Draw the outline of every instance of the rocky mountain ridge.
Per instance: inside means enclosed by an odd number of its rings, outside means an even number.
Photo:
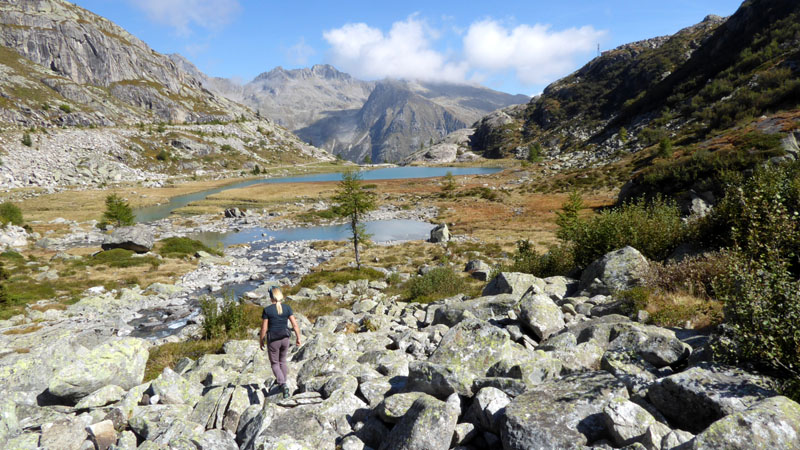
[[[169,177],[212,173],[216,176],[231,175],[261,167],[291,162],[330,161],[332,156],[303,142],[288,131],[271,121],[260,118],[249,109],[203,88],[198,79],[112,22],[63,0],[15,0],[0,4],[0,120],[6,129],[0,136],[4,153],[0,176],[0,185],[6,188],[35,186],[54,187],[87,187],[122,182],[161,183]]]
[[[746,1],[730,18],[711,16],[672,35],[633,43],[605,52],[574,73],[553,83],[523,109],[488,116],[479,122],[471,142],[473,151],[492,158],[514,156],[524,158],[532,147],[541,146],[542,154],[550,159],[568,160],[566,166],[573,169],[597,167],[616,162],[631,154],[633,162],[626,163],[624,180],[633,177],[632,189],[626,190],[626,194],[682,193],[692,189],[708,190],[714,167],[724,166],[739,171],[780,155],[780,138],[798,128],[796,117],[800,86],[800,42],[797,38],[800,7],[795,1]],[[708,161],[701,168],[695,154]],[[687,180],[688,172],[696,174]]]
[[[360,162],[368,156],[374,162],[399,161],[410,153],[472,123],[490,111],[510,105],[527,101],[527,96],[505,94],[477,86],[396,80],[368,81],[359,80],[328,65],[316,65],[310,68],[287,70],[280,67],[264,73],[243,86],[208,77],[203,78],[204,87],[247,105],[292,130],[307,142],[313,143],[347,159]],[[200,70],[191,67],[186,70],[202,77]],[[186,61],[177,54],[172,60]]]

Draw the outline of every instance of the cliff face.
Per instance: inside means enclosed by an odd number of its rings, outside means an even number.
[[[76,123],[103,125],[110,123],[130,123],[145,120],[184,122],[202,122],[214,120],[227,120],[249,113],[245,109],[204,89],[199,81],[182,70],[169,58],[150,49],[146,44],[111,22],[63,0],[11,0],[0,3],[0,45],[17,53],[23,60],[7,53],[0,63],[9,66],[25,66],[17,72],[40,72],[27,83],[42,84],[43,96],[49,87],[53,101],[71,103],[70,108],[81,111],[81,118],[64,119],[67,124]],[[6,95],[7,99],[18,104],[31,103],[25,95]],[[48,122],[47,114],[38,114],[29,121]],[[15,80],[7,80],[7,87]]]

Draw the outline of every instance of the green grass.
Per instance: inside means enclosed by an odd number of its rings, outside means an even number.
[[[465,279],[454,272],[453,268],[447,267],[438,267],[433,269],[424,275],[410,279],[406,284],[406,295],[409,300],[421,303],[429,303],[433,301],[463,293],[467,293],[468,285]]]
[[[323,284],[331,286],[337,284],[345,284],[351,281],[366,279],[371,281],[384,279],[384,274],[376,270],[368,268],[362,268],[361,270],[353,269],[345,269],[334,271],[324,271],[314,272],[307,275],[296,285],[287,292],[290,294],[296,293],[302,288],[313,288],[320,284]]]
[[[213,255],[222,256],[222,252],[218,250],[212,249],[201,242],[196,240],[184,237],[171,237],[161,241],[157,253],[164,257],[177,258],[182,258],[186,256],[193,255],[200,251],[204,251]]]
[[[112,268],[124,268],[149,265],[155,268],[161,264],[160,260],[153,256],[134,256],[135,252],[123,249],[113,249],[98,253],[87,258],[73,262],[76,265],[99,266],[103,265]]]

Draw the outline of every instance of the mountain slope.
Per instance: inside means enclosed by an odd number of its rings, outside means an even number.
[[[287,70],[280,67],[260,75],[239,89],[217,79],[203,78],[203,85],[214,92],[244,103],[260,113],[295,131],[303,139],[348,159],[361,161],[368,156],[373,162],[396,161],[419,149],[419,145],[439,140],[451,132],[470,124],[484,115],[496,109],[528,101],[528,97],[520,95],[515,96],[476,86],[452,84],[388,80],[375,82],[359,80],[328,65],[316,65],[310,68]]]
[[[624,161],[627,178],[634,177],[622,196],[659,192],[672,193],[711,189],[709,179],[722,170],[743,170],[780,153],[781,134],[798,128],[800,111],[800,3],[790,0],[748,0],[728,19],[712,16],[673,35],[629,44],[604,53],[571,75],[550,85],[519,114],[485,118],[479,123],[471,141],[473,149],[489,157],[519,155],[538,145],[562,168],[582,168]]]
[[[56,99],[64,100],[81,111],[82,118],[78,123],[88,122],[100,125],[111,123],[132,123],[143,120],[182,122],[205,122],[217,120],[227,120],[251,114],[244,108],[203,88],[199,81],[178,68],[169,58],[154,51],[141,41],[110,21],[63,0],[15,0],[0,3],[0,45],[17,53],[26,60],[22,62],[6,52],[0,63],[23,64],[30,70],[40,72],[34,79],[56,93]],[[12,100],[40,109],[30,96],[20,95]],[[46,72],[31,67],[27,60],[50,71]],[[49,114],[37,114],[39,120],[47,120]]]
[[[0,167],[0,185],[4,188],[39,186],[53,187],[106,185],[121,182],[161,183],[169,177],[190,175],[229,176],[272,166],[333,160],[332,156],[303,142],[286,129],[240,105],[204,89],[197,78],[111,22],[62,0],[17,0],[0,3],[0,149],[2,156]]]

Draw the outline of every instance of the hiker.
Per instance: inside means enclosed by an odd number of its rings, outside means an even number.
[[[288,368],[286,361],[288,350],[290,333],[287,322],[291,322],[296,336],[296,346],[301,346],[301,340],[299,327],[290,306],[281,304],[284,297],[279,287],[273,286],[268,290],[272,304],[264,308],[262,315],[262,324],[260,332],[260,347],[263,351],[266,341],[268,349],[268,354],[272,369],[284,398],[288,398],[290,393],[287,383]]]

